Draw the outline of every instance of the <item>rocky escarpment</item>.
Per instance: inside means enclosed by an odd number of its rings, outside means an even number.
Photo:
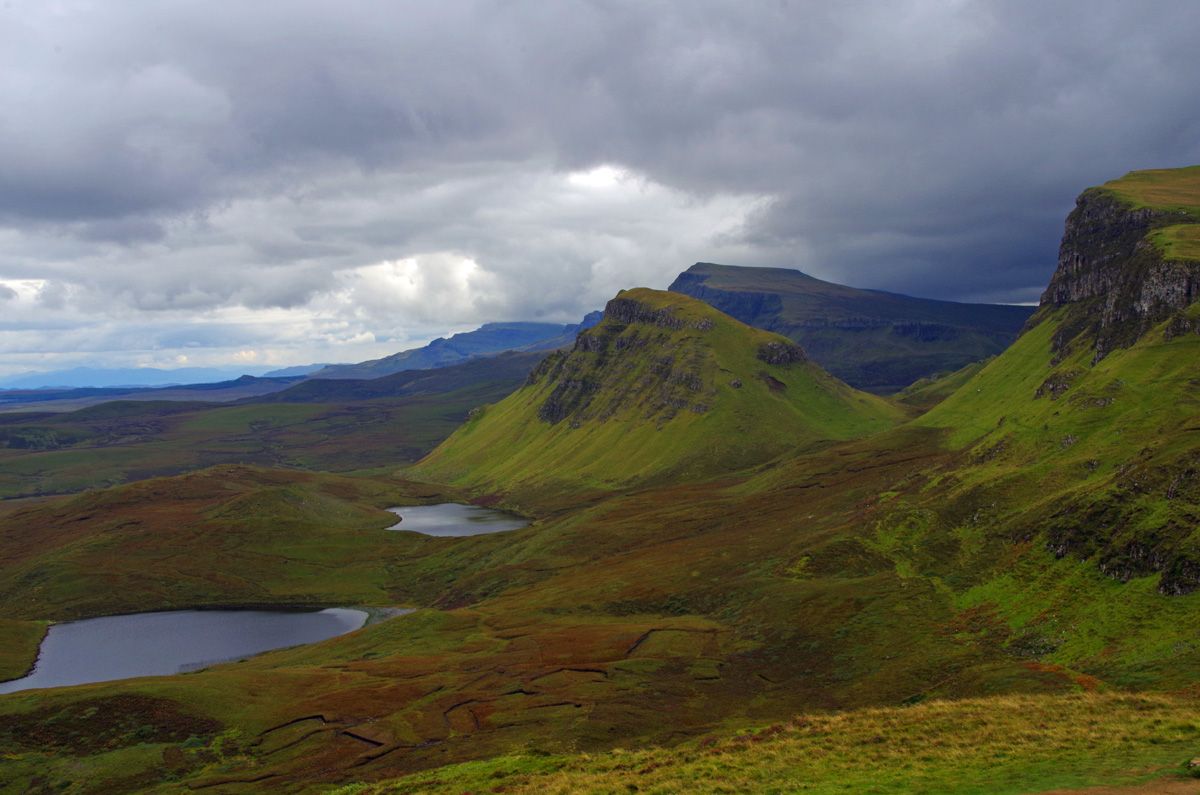
[[[1133,345],[1152,327],[1174,316],[1176,333],[1199,329],[1180,313],[1200,296],[1200,262],[1168,260],[1152,238],[1153,233],[1166,227],[1199,221],[1187,212],[1133,206],[1104,189],[1092,189],[1079,196],[1076,207],[1067,220],[1056,271],[1040,302],[1043,308],[1077,304],[1083,311],[1059,330],[1052,347],[1061,361],[1075,344],[1091,344],[1095,363],[1112,351]],[[1045,316],[1040,312],[1034,322]]]
[[[668,290],[696,298],[726,314],[754,327],[775,331],[771,326],[778,325],[778,318],[783,309],[782,299],[778,294],[748,290],[727,290],[715,289],[704,283],[709,279],[709,274],[689,271],[679,274]]]

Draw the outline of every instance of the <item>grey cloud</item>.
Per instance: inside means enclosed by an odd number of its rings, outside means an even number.
[[[1034,300],[1051,273],[1063,218],[1079,190],[1134,169],[1200,163],[1200,50],[1194,44],[1194,8],[1187,2],[968,0],[952,4],[874,1],[732,4],[715,0],[664,3],[468,0],[440,3],[361,0],[352,13],[319,0],[280,0],[238,5],[140,0],[100,6],[68,1],[56,4],[13,2],[0,24],[0,227],[0,279],[42,279],[41,308],[138,324],[141,313],[206,315],[230,309],[322,312],[347,324],[337,334],[402,338],[435,308],[449,322],[582,313],[628,282],[662,287],[694,257],[792,267],[858,286],[963,300]],[[475,285],[434,275],[440,259],[424,259],[424,284],[441,293],[388,313],[385,300],[362,295],[360,308],[343,305],[346,275],[376,263],[450,252],[478,262]],[[612,203],[569,196],[551,176],[604,163],[626,167],[646,180],[646,196]]]

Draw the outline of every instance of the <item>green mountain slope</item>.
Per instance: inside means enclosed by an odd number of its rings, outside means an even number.
[[[822,281],[796,270],[735,267],[699,262],[678,277],[668,290],[694,296],[749,325],[782,334],[802,345],[813,361],[852,386],[880,394],[895,392],[921,378],[958,368],[1000,352],[1012,342],[1034,309],[1028,307],[957,303],[916,298],[878,291],[864,290]]]
[[[903,409],[880,398],[853,390],[809,361],[800,348],[782,337],[745,326],[697,300],[677,294],[638,289],[624,292],[608,304],[602,323],[579,335],[573,352],[552,354],[533,371],[522,388],[503,402],[477,412],[463,427],[409,473],[414,477],[479,486],[490,484],[506,492],[553,491],[581,486],[608,489],[653,481],[690,480],[737,471],[813,442],[860,437],[893,425],[906,416]]]
[[[1200,586],[1200,535],[1196,535],[1200,482],[1196,467],[1200,459],[1200,397],[1195,389],[1200,377],[1200,257],[1163,240],[1187,239],[1200,225],[1200,168],[1134,173],[1084,193],[1068,220],[1058,268],[1029,327],[1018,342],[951,397],[917,421],[918,425],[949,429],[951,445],[968,449],[979,459],[971,477],[1006,481],[1014,488],[1038,489],[1016,522],[1036,528],[1056,555],[1082,557],[1122,581],[1153,575],[1163,593],[1188,593]]]

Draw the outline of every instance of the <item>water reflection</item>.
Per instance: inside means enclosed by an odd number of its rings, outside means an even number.
[[[413,531],[432,536],[445,537],[471,536],[517,529],[529,525],[528,520],[510,514],[477,506],[445,503],[436,505],[404,506],[386,509],[401,517],[401,521],[387,529]]]
[[[332,608],[316,611],[215,610],[191,610],[111,616],[52,625],[42,643],[34,671],[26,678],[0,683],[0,694],[33,688],[54,687],[143,676],[172,674],[209,664],[238,659],[272,649],[319,641],[361,628],[369,616],[364,609]]]

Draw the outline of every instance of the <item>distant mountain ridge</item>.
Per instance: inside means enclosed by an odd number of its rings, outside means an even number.
[[[110,369],[81,367],[53,372],[25,374],[0,381],[0,406],[26,404],[52,410],[73,409],[110,399],[161,400],[236,400],[276,392],[304,380],[373,380],[401,372],[444,368],[480,359],[514,353],[496,368],[483,367],[468,370],[467,381],[476,377],[487,380],[523,377],[539,357],[523,357],[519,354],[544,351],[572,344],[578,331],[598,323],[603,313],[596,311],[586,315],[581,323],[565,325],[529,322],[495,323],[387,357],[356,364],[308,364],[272,370],[264,367],[238,368],[181,368],[170,370],[151,368]],[[291,394],[278,402],[319,402],[323,399],[365,399],[418,391],[441,391],[446,383],[464,384],[462,375],[452,374],[442,379],[417,378],[377,385],[340,389],[311,388]]]
[[[508,351],[494,356],[476,358],[442,367],[417,370],[407,370],[370,379],[307,379],[271,394],[243,399],[241,403],[325,403],[352,402],[445,393],[468,387],[509,384],[508,391],[517,389],[528,373],[544,357],[541,352]]]
[[[855,288],[823,281],[796,270],[731,266],[699,262],[677,277],[668,290],[697,298],[748,325],[781,334],[801,344],[813,361],[853,387],[883,395],[896,392],[917,380],[956,369],[999,353],[1012,344],[1035,307],[956,303]]]
[[[220,382],[232,380],[244,375],[263,376],[272,368],[266,367],[190,367],[170,369],[148,368],[94,368],[81,366],[69,369],[45,372],[26,373],[0,380],[0,389],[53,389],[147,387]]]

